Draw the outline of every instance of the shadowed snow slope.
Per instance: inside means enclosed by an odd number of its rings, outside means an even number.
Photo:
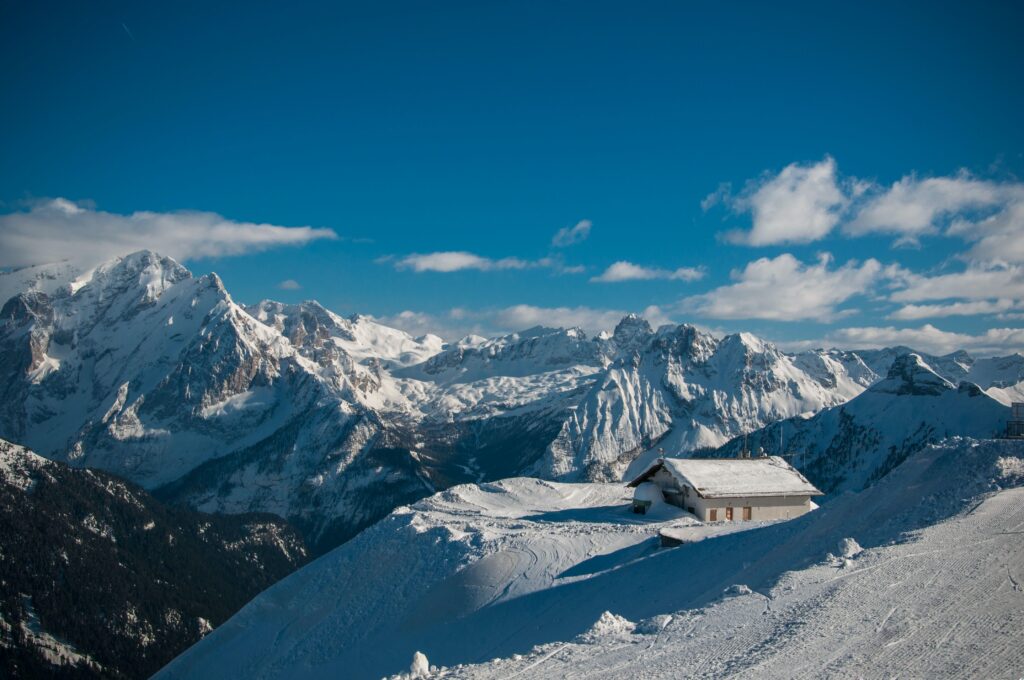
[[[446,668],[437,677],[694,676],[761,670],[779,676],[843,672],[848,661],[852,673],[921,675],[926,669],[957,674],[1004,672],[1024,660],[1020,637],[1024,611],[1020,566],[1024,559],[1024,493],[1011,487],[1024,483],[1024,445],[1016,442],[957,440],[918,452],[872,488],[838,498],[820,510],[785,523],[706,525],[706,540],[661,550],[652,536],[656,527],[693,521],[666,517],[638,519],[628,513],[623,488],[603,485],[561,485],[522,478],[480,487],[461,486],[395,513],[360,536],[262,594],[226,624],[164,669],[159,677],[372,677],[404,670],[417,650]],[[511,657],[503,662],[451,669],[452,665],[483,662],[496,657]],[[604,611],[643,624],[633,630]]]

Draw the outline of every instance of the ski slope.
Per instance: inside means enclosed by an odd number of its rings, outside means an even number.
[[[158,677],[370,678],[404,671],[418,650],[438,667],[433,676],[461,678],[791,676],[926,675],[1009,677],[1024,663],[1024,572],[1024,468],[1024,443],[1003,441],[954,440],[917,453],[873,487],[836,498],[817,511],[788,522],[704,525],[705,539],[676,548],[659,548],[656,529],[693,522],[665,505],[646,519],[629,514],[624,490],[616,485],[562,484],[525,479],[458,487],[396,512],[373,528],[257,597],[237,615],[164,669]]]
[[[737,583],[721,590],[711,589],[693,607],[633,621],[609,612],[597,619],[591,629],[569,641],[544,644],[525,654],[478,664],[434,671],[432,678],[688,678],[725,677],[775,678],[952,677],[1019,678],[1024,667],[1024,488],[1012,488],[1024,483],[1024,443],[991,442],[934,448],[920,454],[876,488],[857,495],[850,494],[803,522],[804,530],[792,538],[807,547],[800,552],[791,540],[781,543],[732,576]],[[811,556],[829,544],[833,548],[805,568],[773,574],[783,551]],[[952,493],[948,479],[967,481],[965,492],[991,491],[972,501]],[[856,540],[829,541],[846,528],[874,547],[864,550]],[[893,530],[944,517],[923,529],[902,534]],[[641,609],[620,603],[613,611]],[[894,492],[899,484],[905,485],[906,496]],[[686,548],[672,551],[681,558]]]
[[[463,659],[478,643],[465,640],[465,624],[482,615],[487,621],[481,630],[501,637],[529,623],[530,619],[489,620],[491,612],[501,618],[502,604],[533,595],[540,595],[559,585],[581,582],[657,552],[656,532],[662,527],[688,527],[697,539],[762,525],[702,525],[678,508],[658,503],[646,516],[631,513],[631,491],[620,484],[564,484],[519,477],[491,484],[458,486],[409,507],[398,508],[386,519],[264,593],[214,633],[216,641],[193,648],[165,670],[161,677],[324,677],[375,678],[401,669],[419,645],[452,659]]]

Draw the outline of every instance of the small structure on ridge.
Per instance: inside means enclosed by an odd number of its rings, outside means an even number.
[[[1011,418],[1007,421],[1006,438],[1024,438],[1024,403],[1020,402],[1013,402],[1011,408]]]
[[[665,502],[684,509],[705,522],[788,519],[802,515],[812,509],[811,498],[823,494],[798,471],[779,456],[754,458],[726,459],[659,459],[627,485],[638,490],[634,502],[634,512],[645,512],[650,507],[652,484],[661,492]]]

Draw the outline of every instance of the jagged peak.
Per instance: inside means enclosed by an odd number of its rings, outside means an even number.
[[[473,333],[462,338],[452,345],[454,347],[461,348],[465,347],[466,348],[478,347],[488,342],[488,338]]]
[[[216,272],[210,272],[208,275],[204,275],[203,279],[209,281],[211,286],[212,287],[223,292],[226,292],[226,288],[222,280]]]
[[[612,337],[616,343],[621,346],[631,346],[643,341],[654,333],[653,329],[648,321],[634,312],[625,316],[615,327]]]
[[[143,300],[151,300],[160,296],[164,290],[186,279],[192,278],[191,272],[173,259],[149,250],[141,250],[109,260],[101,264],[75,282],[75,293],[83,289],[104,290],[128,290],[134,287],[141,287],[145,289]],[[220,289],[224,290],[223,284],[215,274],[209,274]]]
[[[894,360],[885,379],[880,381],[870,388],[874,392],[897,394],[928,395],[935,396],[956,388],[954,384],[944,378],[932,369],[919,354],[912,352],[899,356]]]
[[[781,354],[775,345],[759,337],[748,332],[740,332],[724,336],[721,341],[720,346],[723,350],[730,351],[728,350],[738,351],[746,355],[753,354],[763,354],[768,353],[777,354]]]
[[[96,268],[96,273],[105,272],[110,273],[121,272],[129,274],[137,274],[148,269],[156,269],[165,271],[172,275],[182,278],[190,278],[192,273],[171,257],[165,256],[151,250],[141,250],[114,258],[103,263]]]
[[[514,340],[522,340],[550,335],[556,335],[565,332],[562,328],[549,327],[538,325],[504,336]]]

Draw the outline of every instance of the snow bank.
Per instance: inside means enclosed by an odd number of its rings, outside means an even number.
[[[636,487],[634,491],[633,497],[635,501],[649,502],[652,503],[652,507],[659,505],[664,504],[664,496],[659,486],[652,482],[643,482]]]

